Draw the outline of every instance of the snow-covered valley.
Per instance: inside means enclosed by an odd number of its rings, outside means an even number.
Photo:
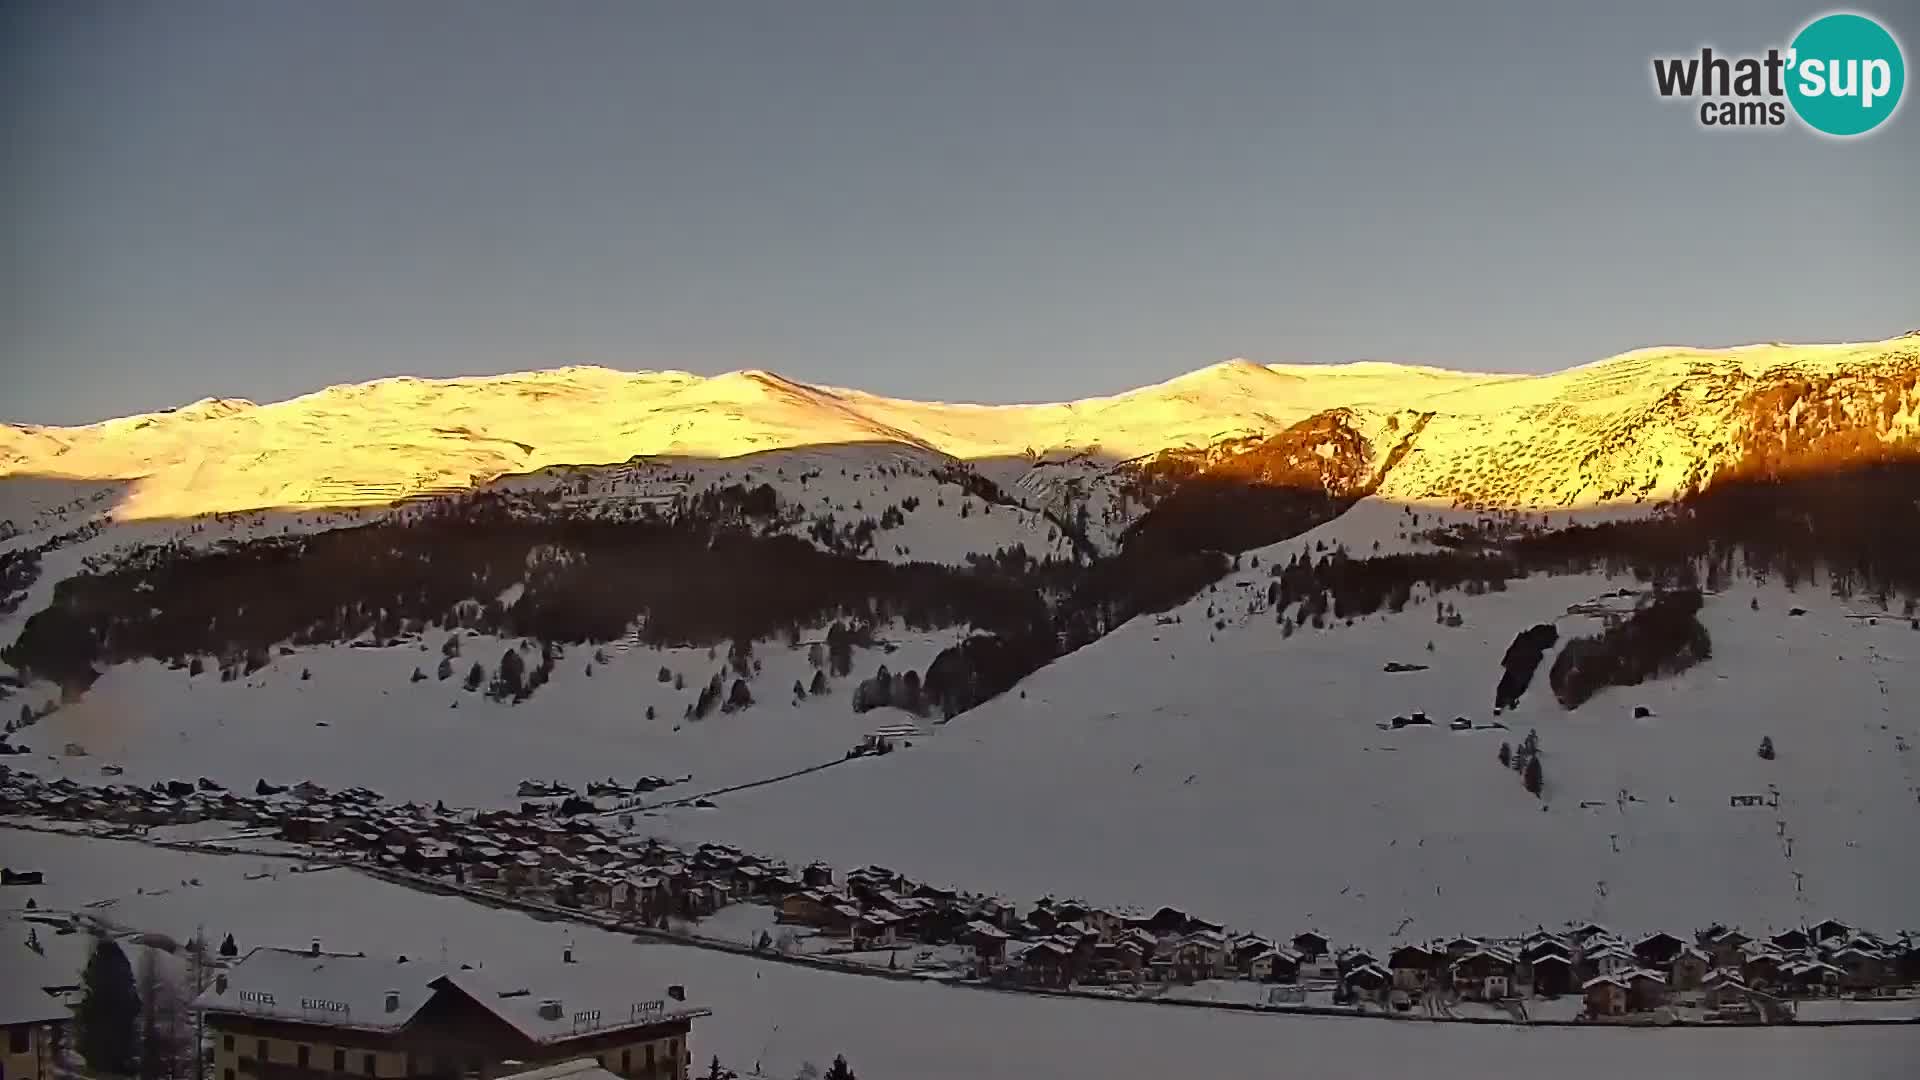
[[[1832,918],[1879,935],[1865,947],[1890,972],[1914,952],[1920,828],[1920,634],[1911,551],[1853,523],[1859,506],[1899,532],[1920,416],[1915,338],[1860,345],[1642,351],[1547,377],[1480,375],[1371,364],[1335,368],[1227,363],[1117,397],[1035,407],[900,402],[751,372],[713,378],[575,368],[482,380],[387,380],[271,405],[219,401],[85,428],[0,430],[0,638],[8,769],[53,781],[66,828],[76,792],[205,799],[211,792],[366,788],[447,830],[463,810],[595,821],[629,845],[722,843],[788,867],[882,865],[942,895],[1069,900],[1142,919],[1162,908],[1278,943],[1307,930],[1373,953],[1462,934],[1506,939],[1581,922],[1690,939],[1715,923],[1770,937]],[[1184,1060],[1162,1043],[1222,1042],[1225,1072],[1259,1073],[1282,1022],[1156,1008],[1115,1055],[1074,1056],[1115,1007],[890,983],[653,945],[581,927],[565,931],[719,994],[714,1044],[731,1063],[849,1052],[891,1074],[978,1076],[1022,1055],[1048,1075],[1160,1075]],[[218,919],[254,942],[300,943],[313,934],[372,951],[449,951],[506,964],[549,951],[558,929],[451,897],[426,897],[347,869],[252,879],[225,858],[4,830],[7,861],[50,872],[40,903],[77,908],[112,892],[129,928]],[[1391,1025],[1385,1039],[1296,1016],[1314,1056],[1374,1076],[1430,1037],[1445,1055],[1586,1058],[1583,1031],[1523,1051],[1422,1025]],[[548,844],[506,855],[389,824],[361,855],[381,868],[490,859],[591,879],[594,868]],[[786,917],[763,899],[684,915],[744,944]],[[969,1040],[931,1031],[948,1009],[1012,1039],[928,1065],[927,1047]],[[1684,651],[1648,644],[1647,611],[1697,595]],[[1517,706],[1493,707],[1521,639],[1548,642]],[[587,810],[528,794],[525,782],[622,785]],[[1175,996],[1264,1004],[1260,982],[1202,983]],[[114,883],[175,870],[202,885],[131,893]],[[875,1039],[847,1011],[892,1018],[903,1038]],[[768,1052],[769,1026],[808,1044]]]

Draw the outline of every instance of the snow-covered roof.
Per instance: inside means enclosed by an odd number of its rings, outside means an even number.
[[[7,978],[0,978],[0,1026],[32,1024],[71,1020],[73,1014],[60,1000],[45,993],[38,978],[25,978],[28,972],[10,970]]]
[[[362,956],[257,948],[227,974],[224,987],[218,982],[194,1000],[194,1009],[241,1014],[301,1023],[388,1032],[404,1028],[436,993],[449,989],[465,995],[533,1042],[549,1043],[593,1032],[705,1015],[708,1010],[679,1001],[648,986],[630,967],[565,964],[541,972],[526,984],[507,985],[478,970],[447,971],[429,964],[390,961]],[[545,1002],[558,1003],[545,1015],[542,1010]]]
[[[218,981],[193,1001],[194,1009],[377,1031],[399,1030],[433,996],[428,984],[441,973],[440,969],[417,963],[402,964],[363,956],[305,952],[267,947],[256,948],[226,974],[224,987]],[[389,992],[393,992],[394,1009],[386,1008]]]
[[[594,1057],[587,1057],[503,1076],[499,1080],[620,1080],[617,1076],[601,1067]]]

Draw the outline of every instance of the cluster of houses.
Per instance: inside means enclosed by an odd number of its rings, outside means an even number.
[[[1628,1019],[1669,1008],[1702,1009],[1704,1019],[1776,1021],[1792,1018],[1792,1000],[1828,996],[1890,996],[1920,982],[1920,943],[1910,935],[1891,941],[1831,918],[1804,929],[1790,929],[1760,940],[1721,925],[1696,933],[1691,941],[1661,931],[1630,941],[1593,922],[1562,933],[1540,929],[1522,939],[1496,942],[1464,937],[1445,942],[1403,945],[1391,951],[1384,963],[1363,952],[1343,958],[1343,983],[1351,994],[1408,1009],[1428,998],[1490,1002],[1580,994],[1586,1018],[1596,1020]]]
[[[228,820],[344,859],[445,878],[470,887],[556,904],[606,923],[668,928],[670,919],[698,920],[736,903],[772,907],[775,922],[829,940],[846,952],[947,945],[965,977],[1018,988],[1141,987],[1227,979],[1261,982],[1332,991],[1335,1004],[1443,1011],[1464,1000],[1494,1004],[1579,995],[1587,1018],[1631,1022],[1665,1009],[1700,1009],[1700,1019],[1774,1021],[1791,1018],[1795,998],[1886,995],[1920,983],[1920,939],[1889,939],[1831,920],[1758,938],[1719,925],[1685,939],[1661,932],[1630,941],[1596,924],[1505,939],[1469,938],[1398,945],[1383,956],[1362,948],[1335,949],[1325,936],[1310,929],[1278,942],[1164,906],[1149,914],[1047,898],[1022,909],[1008,900],[920,882],[879,866],[841,873],[821,862],[799,868],[723,845],[678,846],[633,834],[630,814],[608,829],[606,815],[557,816],[549,806],[458,812],[411,803],[392,805],[364,787],[333,792],[308,782],[284,789],[261,782],[252,795],[233,793],[209,781],[90,787],[66,778],[45,780],[0,766],[0,813],[114,823],[135,829],[208,820]],[[757,947],[776,947],[765,933]]]

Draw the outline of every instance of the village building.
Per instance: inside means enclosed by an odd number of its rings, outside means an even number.
[[[1469,1000],[1496,1001],[1511,994],[1516,962],[1512,956],[1499,949],[1488,948],[1476,950],[1455,961],[1451,967],[1453,988],[1463,998]]]
[[[1302,962],[1310,964],[1317,963],[1327,954],[1330,943],[1328,937],[1313,931],[1306,931],[1294,936],[1290,943],[1295,954],[1299,956]]]
[[[1852,927],[1845,923],[1835,919],[1827,919],[1815,924],[1810,928],[1809,933],[1812,941],[1817,944],[1823,944],[1830,940],[1847,938],[1852,932]]]
[[[1635,967],[1635,959],[1625,948],[1609,945],[1586,955],[1583,960],[1585,967],[1592,975],[1603,976],[1615,976],[1621,974]]]
[[[1573,992],[1575,986],[1574,969],[1571,961],[1562,954],[1549,953],[1540,956],[1530,964],[1530,972],[1532,992],[1538,996],[1553,997]]]
[[[48,994],[22,971],[13,971],[0,978],[0,1029],[4,1029],[4,1041],[0,1041],[0,1076],[7,1080],[50,1080],[66,1075],[64,1068],[57,1070],[61,1047],[71,1045],[70,1029],[74,1017],[65,1004]]]
[[[965,929],[964,941],[973,946],[976,974],[983,976],[1004,963],[1007,943],[1011,940],[1010,935],[996,926],[981,920],[968,923]]]
[[[1782,970],[1787,962],[1779,953],[1768,950],[1751,952],[1741,966],[1740,972],[1745,984],[1756,987],[1768,987],[1782,985]]]
[[[1096,944],[1093,955],[1093,968],[1105,981],[1138,983],[1146,966],[1148,954],[1136,940],[1122,940],[1114,942],[1101,942]]]
[[[585,1057],[621,1077],[686,1079],[692,1058],[689,1043],[692,1021],[711,1012],[687,1003],[679,986],[649,993],[627,970],[558,963],[532,985],[506,984],[472,970],[437,970],[425,965],[307,950],[255,949],[191,1003],[203,1017],[214,1051],[215,1080],[300,1080],[323,1073],[362,1078],[491,1079],[528,1065],[555,1064]]]
[[[1674,956],[1667,969],[1670,988],[1676,991],[1686,991],[1698,988],[1712,967],[1711,957],[1695,946],[1685,946]]]
[[[1732,967],[1738,965],[1742,957],[1742,951],[1753,939],[1736,929],[1726,929],[1710,937],[1703,943],[1709,954],[1713,967]]]
[[[1626,974],[1629,1008],[1636,1011],[1645,1011],[1655,1009],[1665,1003],[1668,989],[1666,978],[1657,972],[1646,969],[1634,969]]]
[[[1604,1018],[1624,1016],[1628,1010],[1629,991],[1627,981],[1615,975],[1602,975],[1590,979],[1581,985],[1585,1001],[1585,1014],[1590,1018]]]
[[[1645,937],[1633,946],[1633,956],[1643,966],[1654,969],[1663,969],[1670,964],[1686,943],[1673,935],[1664,932],[1660,932]]]
[[[1432,951],[1420,945],[1405,945],[1394,949],[1389,954],[1387,967],[1392,976],[1393,987],[1403,990],[1417,990],[1425,986],[1434,976],[1439,967],[1440,962]]]
[[[1809,948],[1813,942],[1805,931],[1798,929],[1791,929],[1773,935],[1769,940],[1774,947],[1791,953]]]
[[[1072,980],[1072,952],[1054,941],[1040,941],[1029,946],[1018,956],[1023,980],[1029,985],[1046,988],[1066,988]]]
[[[1383,1001],[1392,988],[1392,975],[1375,964],[1365,964],[1349,970],[1343,980],[1343,984],[1350,995],[1359,1000]]]

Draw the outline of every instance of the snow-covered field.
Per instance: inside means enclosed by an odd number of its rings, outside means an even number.
[[[493,672],[507,643],[483,636],[465,637],[451,678],[436,679],[444,632],[432,632],[422,644],[384,648],[326,647],[273,656],[271,665],[242,680],[222,683],[215,667],[196,677],[154,661],[115,666],[81,699],[44,718],[17,740],[41,753],[11,760],[16,767],[100,784],[103,765],[122,766],[126,783],[205,776],[250,791],[257,778],[284,785],[308,778],[329,788],[365,785],[397,801],[413,798],[464,806],[512,805],[520,779],[557,780],[581,789],[588,780],[692,777],[692,782],[661,790],[653,798],[675,798],[773,776],[840,758],[869,731],[915,719],[892,708],[855,715],[849,706],[853,685],[885,664],[898,671],[922,669],[963,630],[936,633],[883,632],[875,648],[854,650],[852,676],[832,681],[832,694],[793,705],[793,682],[810,683],[809,644],[824,635],[809,634],[798,648],[764,640],[755,647],[763,671],[750,682],[756,705],[698,720],[682,717],[712,675],[727,668],[727,650],[603,646],[607,664],[593,663],[594,648],[569,649],[548,683],[519,705],[494,702],[461,686],[473,662]],[[685,677],[683,690],[657,680],[662,666]],[[19,696],[37,706],[53,692],[37,686]],[[56,757],[69,742],[88,750],[86,758]],[[428,678],[409,682],[416,666]]]
[[[794,858],[886,865],[917,876],[1028,899],[1051,893],[1118,905],[1172,904],[1249,929],[1290,933],[1309,926],[1380,947],[1391,937],[1513,931],[1591,917],[1627,929],[1688,931],[1720,919],[1756,930],[1830,916],[1890,932],[1914,925],[1920,884],[1920,754],[1920,718],[1907,706],[1920,692],[1920,637],[1903,618],[1855,619],[1822,589],[1759,589],[1737,582],[1704,609],[1715,659],[1675,678],[1605,692],[1572,713],[1553,702],[1544,665],[1519,709],[1489,723],[1500,658],[1516,633],[1539,621],[1556,621],[1563,637],[1598,630],[1597,618],[1567,610],[1634,582],[1595,575],[1531,579],[1487,596],[1442,595],[1465,616],[1461,628],[1436,626],[1431,605],[1282,639],[1271,612],[1244,616],[1265,572],[1249,570],[1179,610],[1177,625],[1144,618],[1040,672],[1015,692],[957,719],[925,746],[857,771],[829,772],[722,798],[717,809],[666,814],[670,831]],[[1535,799],[1495,759],[1502,740],[1517,745],[1530,728],[1540,733],[1546,798]],[[1382,731],[1390,717],[1424,709],[1437,726]],[[1729,796],[1768,793],[1778,787],[1778,806],[1732,808]],[[1755,755],[1763,735],[1779,750],[1771,763]],[[1425,671],[1384,673],[1393,661],[1429,665]],[[1447,730],[1455,715],[1472,719],[1475,731]],[[1228,623],[1218,631],[1204,613],[1211,604]]]
[[[265,878],[261,859],[166,852],[128,844],[0,831],[8,860],[45,869],[47,885],[0,892],[7,919],[0,961],[10,973],[27,969],[17,911],[31,895],[43,909],[89,908],[123,926],[186,938],[199,926],[214,938],[231,931],[243,950],[258,945],[304,946],[316,936],[330,949],[481,965],[496,976],[553,964],[570,940],[583,964],[648,987],[679,982],[715,1015],[696,1022],[693,1043],[696,1065],[717,1054],[732,1068],[761,1067],[767,1076],[791,1077],[803,1061],[824,1063],[843,1052],[859,1075],[877,1080],[958,1080],[1003,1075],[1100,1078],[1104,1080],[1176,1076],[1249,1077],[1302,1074],[1337,1080],[1400,1075],[1553,1076],[1562,1080],[1614,1080],[1617,1076],[1795,1078],[1809,1074],[1872,1080],[1909,1077],[1920,1056],[1920,1027],[1655,1031],[1503,1028],[1253,1015],[1082,1000],[1045,999],[820,972],[674,946],[641,944],[610,933],[538,922],[526,916],[378,882],[343,869],[296,875],[277,862]],[[80,951],[57,944],[51,955],[77,958]]]

